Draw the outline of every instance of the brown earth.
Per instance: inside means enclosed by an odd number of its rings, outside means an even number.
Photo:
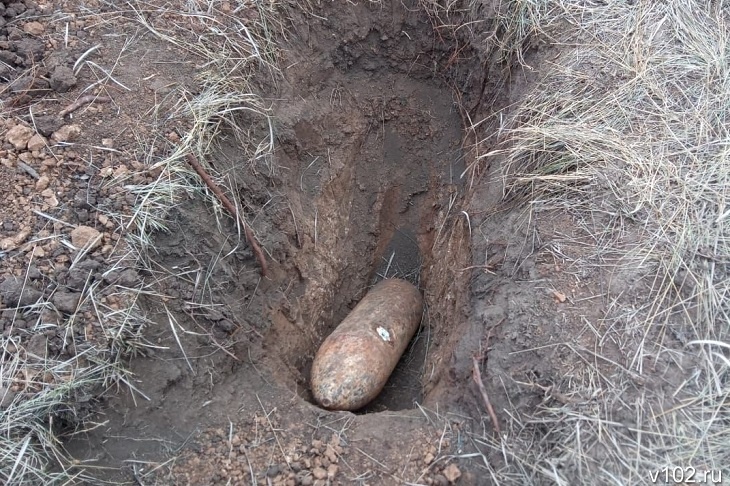
[[[643,282],[599,272],[585,274],[559,251],[560,234],[581,234],[569,214],[545,211],[531,224],[524,208],[503,206],[498,164],[466,172],[476,155],[471,146],[496,130],[494,124],[484,123],[477,134],[464,129],[467,116],[477,121],[519,100],[537,76],[521,73],[506,79],[509,66],[494,64],[489,51],[434,28],[430,18],[417,6],[385,1],[379,5],[321,4],[314,15],[288,10],[288,43],[282,46],[279,82],[261,81],[261,95],[271,103],[277,144],[273,156],[255,161],[242,160],[234,134],[223,133],[211,167],[230,182],[269,260],[270,276],[260,279],[256,260],[229,217],[222,217],[198,198],[186,198],[171,210],[169,231],[154,234],[156,271],[120,266],[110,277],[111,256],[124,235],[108,212],[130,213],[136,201],[128,186],[152,181],[158,172],[148,171],[150,159],[168,153],[188,126],[151,110],[182,85],[195,92],[192,76],[197,60],[144,32],[134,22],[100,4],[98,16],[77,21],[70,5],[45,5],[27,18],[11,17],[3,50],[16,54],[2,95],[14,112],[5,121],[1,182],[11,195],[3,212],[2,237],[13,240],[3,250],[0,271],[31,283],[29,300],[50,299],[57,312],[73,313],[90,279],[103,281],[100,297],[114,307],[118,287],[148,286],[140,299],[150,323],[144,330],[149,355],[130,359],[136,393],[125,387],[93,407],[92,430],[75,432],[65,447],[90,472],[109,480],[143,484],[491,484],[484,460],[499,469],[501,455],[483,445],[495,433],[472,377],[475,356],[499,421],[510,409],[532,410],[545,401],[587,400],[591,397],[553,396],[549,391],[582,372],[586,356],[601,369],[595,353],[610,354],[611,342],[598,342],[588,322],[601,326],[608,301],[643,291]],[[308,369],[319,345],[375,281],[394,275],[412,280],[423,292],[427,308],[421,328],[379,398],[359,413],[327,412],[313,405],[308,388]],[[101,324],[89,309],[72,340],[60,327],[43,333],[10,310],[21,282],[5,279],[3,332],[27,342],[48,338],[51,353],[74,353]],[[102,39],[104,46],[93,54],[101,66],[114,66],[114,78],[126,88],[107,80],[91,92],[111,97],[111,103],[93,103],[64,118],[57,114],[96,79],[92,70],[68,71],[79,56]],[[63,243],[79,225],[97,229],[102,243],[84,256]],[[42,28],[43,62],[19,59],[38,26],[22,27],[36,17]],[[36,151],[11,142],[9,132],[20,125],[45,137]],[[80,128],[71,146],[48,141],[52,132],[66,125]],[[23,75],[42,85],[42,97],[12,87]],[[674,383],[673,363],[652,363],[658,375]],[[155,139],[159,144],[151,155],[137,152],[139,139]],[[543,53],[533,50],[528,58],[539,73]],[[255,137],[267,128],[242,116]],[[67,48],[64,24],[48,20],[63,17],[72,26]],[[631,413],[617,405],[616,417],[630,422]],[[64,223],[30,211],[33,207]]]

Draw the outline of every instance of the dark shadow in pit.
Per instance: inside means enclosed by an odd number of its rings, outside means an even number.
[[[367,413],[413,409],[417,402],[422,402],[423,395],[421,381],[428,349],[429,324],[428,313],[424,310],[422,321],[416,334],[411,341],[380,394],[369,404],[358,412]],[[420,288],[421,269],[423,261],[414,232],[408,229],[396,228],[379,261],[375,263],[371,283],[373,285],[386,278],[400,278],[408,281]]]

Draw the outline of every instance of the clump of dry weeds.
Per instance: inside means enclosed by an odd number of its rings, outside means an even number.
[[[649,280],[651,291],[635,297],[635,307],[610,306],[605,319],[627,323],[613,339],[622,346],[620,362],[609,360],[618,378],[608,382],[596,379],[597,370],[588,365],[582,378],[559,392],[593,399],[545,406],[531,414],[516,410],[509,412],[509,429],[501,443],[487,442],[505,457],[505,466],[495,473],[503,484],[652,484],[652,474],[668,466],[730,474],[730,433],[727,400],[730,395],[730,318],[730,238],[728,200],[730,188],[730,126],[727,118],[730,95],[729,9],[722,1],[709,4],[689,0],[668,2],[587,2],[568,0],[549,2],[532,0],[508,3],[497,19],[504,27],[501,48],[527,68],[520,53],[531,35],[562,50],[539,84],[503,124],[498,148],[483,152],[479,161],[498,160],[504,165],[505,200],[510,203],[529,202],[534,211],[568,211],[605,253],[598,258],[612,256],[616,274],[631,272]],[[676,363],[684,373],[682,384],[674,389],[642,385],[646,365],[664,360]],[[614,417],[615,403],[635,413],[630,423]]]

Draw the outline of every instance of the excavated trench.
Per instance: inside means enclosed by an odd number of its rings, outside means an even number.
[[[461,108],[454,93],[453,45],[437,45],[426,15],[397,6],[379,11],[360,6],[362,15],[327,12],[328,21],[310,19],[301,45],[292,46],[292,52],[308,53],[294,59],[284,73],[286,81],[273,108],[279,146],[272,163],[283,199],[278,228],[288,228],[288,241],[273,255],[287,274],[281,305],[270,312],[271,326],[266,334],[260,356],[282,384],[296,383],[299,395],[310,401],[309,371],[316,349],[376,281],[390,276],[408,279],[423,291],[426,307],[422,324],[380,396],[363,411],[405,410],[427,400],[439,381],[452,333],[459,331],[461,298],[468,294],[461,270],[468,265],[468,231],[458,208],[464,196]]]
[[[199,201],[188,201],[177,206],[172,231],[155,237],[156,262],[173,274],[196,275],[162,282],[162,293],[185,303],[180,309],[172,309],[178,321],[210,334],[218,345],[225,344],[233,361],[214,364],[201,361],[190,386],[208,387],[204,377],[213,374],[224,389],[249,389],[249,375],[242,362],[305,400],[313,402],[309,386],[310,366],[320,345],[375,283],[386,277],[406,278],[422,290],[425,306],[422,323],[380,396],[362,412],[411,409],[420,404],[444,403],[465,378],[453,374],[453,355],[462,335],[468,334],[466,323],[469,310],[470,222],[462,208],[469,196],[464,172],[470,157],[464,150],[463,105],[474,106],[484,91],[485,80],[479,55],[468,46],[435,33],[429,16],[420,8],[406,8],[398,1],[376,6],[322,4],[321,16],[313,17],[300,11],[292,13],[290,45],[281,53],[282,79],[270,89],[276,149],[270,158],[251,160],[242,155],[241,138],[230,132],[217,140],[218,151],[209,162],[234,192],[268,256],[270,275],[260,280],[254,255],[236,237],[236,228],[230,219],[212,218],[210,207]],[[147,309],[163,330],[169,327],[169,315],[152,302]],[[239,122],[264,138],[270,128],[250,117]],[[170,349],[178,348],[178,342],[169,338]]]
[[[155,457],[159,448],[156,442],[142,444],[133,437],[186,436],[199,427],[229,423],[232,416],[249,417],[278,408],[284,424],[302,422],[313,411],[309,380],[310,367],[320,345],[379,279],[401,276],[419,286],[426,304],[421,325],[380,395],[360,413],[415,409],[417,403],[434,410],[459,409],[471,380],[472,357],[482,350],[484,324],[472,319],[470,251],[473,227],[469,218],[471,190],[464,172],[472,162],[464,134],[465,106],[476,120],[489,114],[474,110],[501,85],[484,74],[487,57],[435,27],[420,4],[416,2],[320,2],[316,16],[295,8],[287,14],[289,35],[277,61],[282,73],[274,86],[267,77],[258,87],[271,104],[276,151],[268,158],[252,158],[241,142],[267,137],[270,126],[251,114],[237,121],[251,133],[221,133],[206,160],[218,180],[240,205],[265,252],[270,271],[261,279],[257,262],[231,218],[214,213],[209,202],[199,197],[183,199],[171,210],[169,231],[154,234],[154,267],[141,272],[155,291],[139,298],[149,322],[150,359],[138,358],[129,363],[142,399],[130,393],[113,400],[105,414],[108,426],[86,434],[81,442],[66,444],[76,457],[89,457],[102,445],[109,459],[127,457],[129,450]],[[479,210],[489,210],[484,193],[480,194]]]

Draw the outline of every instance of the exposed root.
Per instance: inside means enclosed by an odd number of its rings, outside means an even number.
[[[479,367],[479,359],[474,355],[472,358],[473,362],[473,379],[477,386],[483,399],[484,403],[497,435],[501,437],[501,431],[497,417],[488,395],[488,394],[482,380],[481,373]]]
[[[95,102],[100,102],[105,103],[111,101],[111,98],[106,96],[90,95],[86,95],[79,98],[74,102],[69,105],[60,112],[58,116],[63,117],[77,110],[83,106],[90,103]]]
[[[193,154],[188,154],[185,159],[226,208],[234,218],[238,219],[244,230],[247,239],[260,265],[260,272],[262,277],[267,277],[267,265],[265,257],[250,227],[246,222],[242,214],[238,211],[236,207],[224,193],[200,164]]]

